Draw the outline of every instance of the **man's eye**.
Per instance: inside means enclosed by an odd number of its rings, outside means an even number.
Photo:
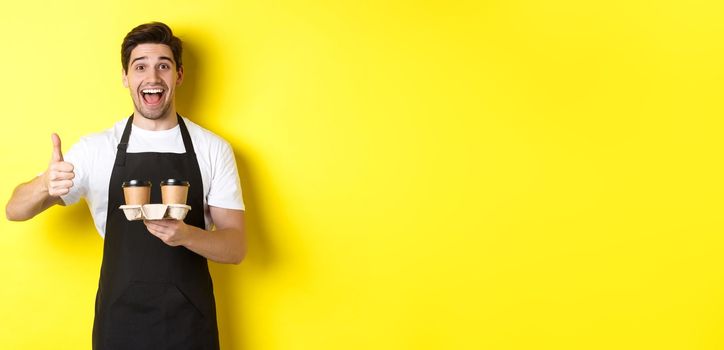
[[[158,67],[160,67],[160,69],[167,69],[170,67],[166,64],[162,64]]]
[[[141,65],[137,66],[134,68],[139,71],[141,71],[145,69],[145,67]]]

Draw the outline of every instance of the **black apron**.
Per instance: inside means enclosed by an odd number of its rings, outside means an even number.
[[[193,208],[184,219],[185,223],[204,229],[203,186],[198,163],[188,131],[181,117],[177,116],[186,153],[126,153],[131,130],[133,115],[129,118],[118,147],[115,164],[110,179],[107,217],[103,259],[97,296],[93,332],[93,350],[186,349],[219,349],[215,304],[212,283],[206,259],[182,246],[174,247],[169,246],[147,231],[142,221],[127,221],[119,206],[124,204],[122,183],[131,179],[152,180],[151,203],[161,203],[160,182],[171,177],[190,181],[187,204]]]

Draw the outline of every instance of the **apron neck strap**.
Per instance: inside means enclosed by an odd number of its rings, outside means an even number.
[[[195,158],[195,152],[191,138],[187,128],[181,116],[177,114],[178,123],[180,127],[181,134],[183,141],[185,149],[187,155]]]
[[[124,166],[127,152],[128,144],[129,141],[133,123],[133,114],[128,119],[120,141],[117,147],[116,166]],[[177,119],[187,156],[195,157],[195,153],[189,132],[182,117],[177,112]]]

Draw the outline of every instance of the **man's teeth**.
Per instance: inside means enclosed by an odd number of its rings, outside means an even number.
[[[152,93],[161,93],[164,91],[161,89],[145,89],[141,91],[143,92],[141,93],[147,93],[145,94]]]

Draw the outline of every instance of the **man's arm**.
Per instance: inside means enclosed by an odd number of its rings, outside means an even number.
[[[60,197],[54,196],[50,196],[48,190],[44,184],[47,181],[43,178],[47,175],[43,174],[30,181],[19,185],[14,191],[6,206],[6,216],[9,221],[24,221],[32,218],[55,204],[64,205]]]
[[[190,250],[210,260],[220,263],[239,264],[246,255],[247,247],[244,224],[244,210],[227,209],[209,206],[212,219],[215,225],[215,230],[207,231],[187,224],[179,220],[148,220],[144,222],[149,232],[157,237],[170,246],[184,246]]]
[[[28,182],[19,185],[14,191],[6,206],[6,216],[8,220],[15,221],[23,221],[32,218],[52,206],[57,204],[64,205],[64,201],[59,197],[68,193],[73,184],[74,173],[72,164],[64,161],[62,156],[60,139],[57,134],[52,134],[53,151],[50,163],[47,170],[41,175]]]

